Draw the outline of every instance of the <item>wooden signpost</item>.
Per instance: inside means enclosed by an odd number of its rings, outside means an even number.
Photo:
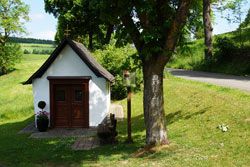
[[[131,143],[133,142],[131,134],[131,87],[135,87],[135,71],[134,73],[130,73],[129,68],[123,71],[123,86],[126,87],[127,87],[127,126],[128,134],[127,143]]]

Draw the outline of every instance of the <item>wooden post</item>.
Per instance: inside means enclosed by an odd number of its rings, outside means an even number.
[[[127,143],[132,143],[133,141],[131,135],[131,87],[128,86],[127,89],[127,126],[128,134]]]

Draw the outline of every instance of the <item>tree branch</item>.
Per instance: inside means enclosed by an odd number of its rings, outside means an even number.
[[[109,44],[111,37],[112,32],[113,34],[114,29],[114,25],[113,24],[109,24],[107,30],[106,35],[104,40],[103,45],[108,44]]]
[[[138,52],[140,55],[140,53],[142,49],[143,42],[140,39],[140,33],[138,29],[136,27],[133,21],[132,17],[129,13],[125,13],[127,14],[121,16],[121,19],[123,24],[126,28],[130,30],[129,33]]]
[[[168,9],[166,8],[165,7],[166,3],[170,2],[169,1],[163,0],[157,0],[156,3],[156,8],[158,9],[157,12],[157,18],[159,19],[157,19],[160,24],[163,24],[164,22],[167,18]]]
[[[164,46],[163,52],[159,54],[163,54],[163,56],[158,56],[158,58],[157,63],[163,67],[164,67],[170,58],[176,46],[182,29],[184,24],[186,21],[188,13],[191,0],[181,0],[178,7],[175,17],[173,18],[172,25],[170,28],[168,34],[167,32],[166,40]]]
[[[136,9],[136,12],[139,19],[141,23],[143,29],[144,29],[148,26],[149,22],[149,20],[148,16],[145,12],[141,13],[143,12],[140,12],[140,10]]]
[[[0,42],[2,45],[3,47],[5,45],[4,40],[3,41],[0,37]]]

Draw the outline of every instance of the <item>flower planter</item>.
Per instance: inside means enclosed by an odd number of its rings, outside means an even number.
[[[49,123],[48,119],[37,119],[37,129],[41,132],[45,132],[48,128],[48,123]]]

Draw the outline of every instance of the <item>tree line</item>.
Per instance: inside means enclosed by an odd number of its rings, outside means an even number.
[[[13,37],[9,37],[7,41],[9,42],[22,43],[29,43],[44,44],[55,44],[53,40],[45,40],[41,39],[29,38]]]

